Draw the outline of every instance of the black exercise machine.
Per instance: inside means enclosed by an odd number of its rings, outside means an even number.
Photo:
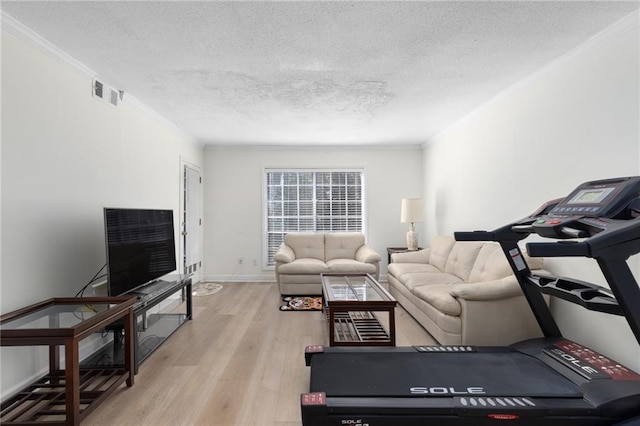
[[[563,199],[550,202],[528,217],[492,231],[457,232],[454,237],[460,241],[497,241],[502,248],[545,337],[521,342],[506,347],[428,346],[385,348],[354,348],[311,346],[305,350],[306,365],[311,367],[310,392],[301,395],[302,418],[304,426],[345,425],[373,426],[384,425],[581,425],[640,425],[640,374],[588,348],[563,337],[543,297],[543,293],[580,305],[587,309],[625,317],[640,345],[640,288],[627,263],[629,257],[640,252],[640,176],[585,182]],[[526,243],[529,256],[560,257],[588,257],[596,260],[611,289],[572,279],[531,274],[517,243],[532,234],[553,239]]]

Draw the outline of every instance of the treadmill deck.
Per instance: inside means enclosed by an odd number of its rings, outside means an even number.
[[[553,371],[539,359],[513,351],[444,353],[428,353],[413,351],[330,352],[312,356],[310,392],[322,392],[331,397],[433,397],[471,395],[482,396],[520,396],[545,398],[562,397],[581,397],[582,393],[577,385]]]

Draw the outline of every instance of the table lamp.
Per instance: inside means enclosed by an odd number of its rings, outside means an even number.
[[[401,223],[410,223],[410,228],[406,235],[407,248],[410,250],[418,250],[418,237],[414,227],[414,223],[424,221],[424,209],[423,200],[420,198],[403,198],[401,208]]]

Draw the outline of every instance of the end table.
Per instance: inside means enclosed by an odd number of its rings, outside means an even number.
[[[413,251],[421,250],[424,248],[420,247],[419,246],[417,250],[410,250],[406,247],[387,247],[388,259],[388,264],[392,263],[391,262],[391,255],[394,253],[399,253]]]
[[[86,298],[53,298],[1,316],[0,321],[0,346],[49,346],[49,373],[2,403],[2,424],[32,424],[40,421],[50,425],[77,425],[103,400],[125,382],[130,387],[134,384],[133,307],[136,297],[90,297]],[[122,318],[124,323],[124,341],[125,353],[124,366],[81,368],[79,364],[79,341],[103,329],[108,325]],[[60,352],[58,346],[64,346],[64,369],[60,369]]]

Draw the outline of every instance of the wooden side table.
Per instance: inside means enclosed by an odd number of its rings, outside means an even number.
[[[133,308],[136,297],[93,297],[89,298],[53,298],[1,316],[0,321],[0,346],[49,346],[49,373],[1,404],[2,424],[30,424],[41,422],[51,425],[77,425],[102,401],[124,382],[130,387],[134,385]],[[79,364],[79,341],[104,328],[118,319],[124,319],[124,366],[91,367],[81,368]],[[60,368],[59,346],[64,346],[64,369]]]
[[[394,253],[399,253],[411,251],[406,247],[387,247],[388,259],[388,264],[392,263],[391,262],[391,255]],[[423,248],[418,246],[418,250],[422,250]]]

